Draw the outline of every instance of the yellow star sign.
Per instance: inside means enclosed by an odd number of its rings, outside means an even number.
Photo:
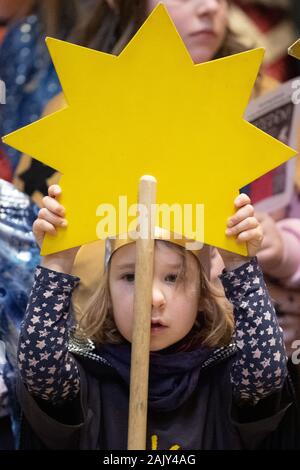
[[[240,188],[292,157],[296,152],[246,122],[243,117],[263,56],[263,50],[259,49],[198,65],[194,64],[164,6],[160,4],[152,13],[119,57],[49,38],[47,44],[63,88],[67,104],[64,108],[5,137],[5,142],[63,173],[60,183],[64,191],[60,201],[65,207],[69,224],[67,229],[60,229],[57,238],[46,237],[43,247],[43,254],[49,253],[90,242],[97,238],[96,229],[99,219],[98,205],[107,203],[119,208],[119,196],[127,195],[127,207],[136,203],[138,182],[142,174],[154,175],[158,181],[157,204],[204,205],[204,242],[246,255],[246,248],[225,237],[226,220],[233,212],[233,201]],[[164,228],[179,232],[172,217],[160,223]],[[188,238],[192,233],[189,227],[181,230]]]

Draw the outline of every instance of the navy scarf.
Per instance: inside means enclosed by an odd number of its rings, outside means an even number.
[[[149,388],[148,404],[150,410],[165,411],[175,410],[187,400],[195,390],[199,381],[200,371],[201,365],[211,356],[214,349],[201,347],[191,351],[177,351],[182,342],[161,351],[150,353]],[[109,344],[103,345],[97,350],[98,354],[108,361],[115,371],[129,387],[130,381],[130,372],[131,346],[129,343],[113,345]]]

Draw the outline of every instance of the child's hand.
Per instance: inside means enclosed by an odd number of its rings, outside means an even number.
[[[219,250],[221,256],[227,270],[231,270],[236,268],[248,261],[249,257],[254,257],[261,248],[263,239],[263,232],[262,228],[254,214],[254,210],[249,197],[245,194],[241,194],[235,199],[234,204],[237,210],[235,214],[228,219],[227,224],[227,228],[225,232],[228,237],[235,236],[237,243],[247,243],[248,257],[244,257],[224,250]]]
[[[57,185],[51,185],[48,190],[48,196],[44,197],[43,200],[44,207],[40,209],[38,217],[33,224],[33,232],[38,245],[41,247],[45,234],[55,236],[57,232],[56,227],[67,227],[67,222],[65,218],[64,219],[65,211],[64,207],[55,199],[61,194],[61,188]],[[50,255],[45,256],[42,264],[47,268],[67,273],[71,271],[77,252],[80,247],[75,247]]]
[[[38,217],[33,224],[33,232],[39,247],[41,247],[45,234],[48,234],[53,236],[56,235],[56,227],[67,227],[67,220],[63,218],[65,213],[63,206],[61,206],[55,198],[61,194],[61,188],[57,185],[53,185],[48,188],[48,196],[43,197],[43,206],[39,212]]]

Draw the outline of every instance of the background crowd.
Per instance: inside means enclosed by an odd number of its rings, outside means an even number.
[[[102,23],[103,0],[0,0],[0,79],[6,83],[6,104],[0,104],[0,137],[30,123],[62,106],[64,100],[59,81],[44,42],[47,35],[108,52],[118,52],[126,44],[116,43]],[[16,448],[19,429],[19,412],[14,393],[17,341],[20,323],[25,311],[34,270],[39,261],[39,251],[30,228],[49,186],[60,178],[56,171],[5,145],[0,142],[0,449]],[[300,61],[287,56],[287,49],[300,35],[300,0],[232,0],[229,26],[242,50],[258,46],[266,47],[262,82],[256,92],[257,96],[275,89],[279,84],[300,75]],[[288,205],[280,214],[260,214],[266,235],[266,243],[258,257],[267,279],[284,335],[289,358],[293,353],[293,342],[300,339],[300,179],[298,162],[294,179],[295,194]],[[103,263],[103,247],[100,241],[81,248],[75,264],[74,273],[80,275],[82,282],[76,296],[78,311],[101,275]],[[300,366],[290,361],[290,371],[300,400]],[[216,278],[222,268],[217,259],[212,259],[212,277]],[[106,0],[109,9],[114,0]],[[92,263],[93,269],[85,268]]]

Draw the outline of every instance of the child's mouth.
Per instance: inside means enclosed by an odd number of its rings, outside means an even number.
[[[161,332],[162,331],[168,327],[159,322],[153,322],[152,320],[151,325],[151,333]]]

